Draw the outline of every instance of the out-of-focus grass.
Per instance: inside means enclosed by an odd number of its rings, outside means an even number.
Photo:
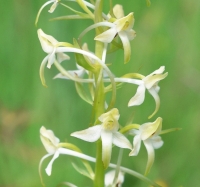
[[[80,146],[85,153],[95,156],[95,146],[70,137],[70,133],[88,127],[91,107],[82,101],[76,93],[73,83],[61,80],[50,80],[57,72],[55,68],[45,69],[45,72],[48,88],[42,87],[39,79],[38,70],[41,62],[45,55],[42,50],[38,40],[34,23],[37,12],[44,1],[37,0],[31,1],[17,0],[19,1],[5,1],[0,7],[1,14],[0,55],[0,180],[0,186],[29,187],[41,186],[38,174],[38,164],[41,157],[46,153],[39,139],[39,128],[43,125],[49,129],[53,129],[56,135],[63,141],[67,140]],[[147,75],[164,64],[169,75],[165,80],[160,82],[161,107],[158,114],[149,121],[155,120],[159,116],[163,117],[163,129],[181,127],[181,131],[163,135],[164,146],[156,151],[156,159],[149,177],[156,180],[163,180],[169,187],[188,186],[198,186],[200,173],[199,166],[200,153],[199,148],[200,140],[199,136],[200,128],[199,122],[200,114],[200,70],[199,59],[200,39],[199,35],[200,25],[200,2],[193,0],[189,1],[183,0],[171,1],[153,1],[151,7],[146,7],[145,1],[126,1],[124,8],[126,13],[133,11],[136,19],[134,28],[137,32],[137,36],[132,43],[132,55],[131,60],[127,65],[123,66],[123,51],[119,52],[116,56],[110,55],[109,60],[112,64],[111,68],[118,77],[124,73],[137,71]],[[82,21],[77,27],[78,21],[70,22],[64,21],[48,22],[48,19],[58,15],[64,15],[67,11],[59,6],[53,15],[47,13],[48,8],[44,9],[38,25],[47,33],[53,35],[60,41],[67,41],[72,42],[72,37],[77,37],[81,30],[91,23],[87,21],[85,26]],[[136,92],[134,86],[126,85],[118,92],[116,107],[118,107],[121,115],[120,124],[125,124],[127,119],[134,111],[134,122],[143,124],[148,121],[147,116],[153,112],[155,105],[153,100],[147,93],[145,103],[140,107],[127,108],[128,99]],[[72,168],[70,158],[62,156],[54,163],[52,176],[48,178],[43,171],[44,180],[47,186],[56,186],[59,182],[68,181],[81,186],[91,186],[87,179],[81,177],[77,180],[78,173]],[[144,172],[147,156],[144,146],[138,157],[125,158],[129,151],[124,152],[123,164],[142,173]],[[135,186],[142,187],[148,185],[126,174],[126,181],[124,185],[130,187]],[[114,148],[112,159],[116,162],[118,149]],[[69,68],[75,68],[71,62],[64,64]],[[85,41],[89,40],[90,34],[85,37]],[[115,0],[114,3],[125,3]],[[48,162],[44,161],[44,168]]]

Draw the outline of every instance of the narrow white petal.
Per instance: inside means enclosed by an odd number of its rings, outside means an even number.
[[[112,150],[112,144],[113,136],[112,132],[108,131],[106,131],[102,130],[101,134],[102,146],[102,160],[104,164],[104,167],[107,168],[110,162]]]
[[[64,148],[59,148],[58,150],[60,154],[68,155],[80,158],[86,160],[93,162],[96,162],[96,159],[87,155],[81,153],[71,150]]]
[[[136,135],[134,138],[133,143],[133,149],[129,154],[129,156],[137,156],[139,152],[141,145],[141,140],[140,135]]]
[[[136,94],[131,98],[128,104],[129,108],[131,106],[136,106],[142,104],[144,102],[145,94],[145,88],[144,84],[142,84],[138,86]]]
[[[77,77],[81,77],[85,74],[85,70],[69,70],[71,71],[67,71],[71,76],[75,77],[79,76]],[[63,75],[62,74],[62,73],[57,74],[54,78],[54,79],[58,78],[62,79],[66,79],[70,80],[72,78],[68,77],[67,77]]]
[[[118,33],[123,45],[124,51],[124,62],[127,63],[130,59],[131,53],[131,49],[130,42],[127,35],[125,31],[121,31]]]
[[[54,48],[53,52],[49,55],[47,67],[48,68],[50,69],[52,64],[54,63],[55,59],[55,52],[56,48]]]
[[[56,151],[52,159],[49,163],[46,169],[45,170],[48,176],[52,175],[51,174],[52,169],[52,165],[55,160],[56,159],[57,159],[59,155],[59,151]]]
[[[155,101],[156,105],[156,107],[153,113],[148,117],[149,119],[155,115],[159,109],[160,105],[160,100],[159,96],[157,92],[154,88],[152,88],[148,90],[149,92],[153,97]]]
[[[164,143],[160,136],[155,136],[151,138],[150,139],[150,140],[154,148],[154,149],[158,149],[158,148],[162,147],[162,146]]]
[[[42,185],[45,186],[42,178],[42,174],[41,169],[43,161],[50,156],[54,155],[52,154],[48,154],[44,156],[43,156],[40,161],[38,171],[39,169],[39,174]]]
[[[47,87],[44,74],[44,69],[46,65],[47,61],[49,57],[48,54],[43,60],[40,66],[40,68],[39,73],[41,81],[43,86]]]
[[[71,134],[71,136],[84,140],[84,141],[93,142],[97,141],[100,137],[101,133],[101,125],[97,125],[95,126],[94,126],[84,130],[75,132]]]
[[[60,63],[65,60],[69,60],[71,58],[69,56],[64,53],[57,53],[57,61]]]
[[[44,7],[53,2],[55,1],[53,0],[49,0],[51,1],[48,1],[41,6],[43,7],[40,8],[36,17],[35,25],[37,25],[37,23],[39,19],[39,17],[41,13],[44,8]]]
[[[115,27],[111,28],[99,35],[94,38],[94,40],[96,40],[106,43],[110,43],[114,38],[117,33],[117,31]]]
[[[113,144],[121,148],[133,149],[132,148],[132,146],[128,139],[122,134],[118,132],[114,132],[113,135]]]
[[[153,164],[155,158],[155,154],[154,149],[150,141],[146,140],[147,141],[143,141],[145,146],[147,150],[148,155],[148,159],[146,167],[145,174],[146,176],[148,174]]]

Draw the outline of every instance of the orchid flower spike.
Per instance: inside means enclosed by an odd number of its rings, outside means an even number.
[[[140,105],[144,102],[145,94],[145,90],[147,89],[149,93],[153,96],[154,100],[155,100],[156,106],[155,111],[148,117],[150,118],[157,113],[158,110],[160,105],[160,99],[158,93],[160,89],[159,85],[158,87],[158,82],[166,77],[167,77],[168,73],[169,72],[167,72],[163,74],[164,70],[165,70],[165,66],[161,66],[158,70],[156,70],[147,76],[143,78],[137,89],[137,91],[135,95],[131,98],[128,104],[129,108],[131,106],[135,106]]]
[[[48,5],[52,3],[53,3],[49,10],[48,11],[49,13],[53,13],[57,6],[60,0],[50,0],[48,1],[41,6],[43,7],[40,8],[36,17],[35,25],[37,25],[37,23],[39,19],[39,17],[43,9]]]
[[[161,132],[162,126],[162,119],[163,118],[159,117],[153,122],[151,122],[143,124],[139,127],[139,130],[133,130],[129,131],[131,135],[135,135],[134,138],[133,143],[134,147],[132,151],[130,152],[129,156],[137,156],[139,152],[141,146],[141,142],[142,140],[147,150],[148,155],[148,159],[145,173],[146,176],[149,172],[153,164],[155,156],[154,149],[156,149],[160,148],[163,144],[163,142],[159,134]]]
[[[122,134],[118,132],[119,126],[118,120],[120,116],[119,113],[118,109],[114,108],[108,112],[103,114],[98,118],[102,123],[81,131],[78,131],[71,134],[71,136],[90,142],[94,142],[98,140],[101,136],[102,144],[102,160],[104,164],[104,167],[107,168],[110,162],[112,150],[112,144],[113,144],[121,148],[125,148],[132,149],[132,147],[128,139]]]
[[[134,18],[133,13],[131,13],[126,16],[124,16],[123,10],[122,6],[116,5],[116,7],[114,7],[114,13],[117,19],[113,24],[113,27],[112,27],[106,31],[95,37],[95,41],[96,40],[106,43],[111,43],[112,41],[116,36],[116,34],[118,34],[122,42],[124,50],[124,62],[126,63],[130,60],[131,52],[131,48],[130,43],[129,41],[134,39],[136,35],[136,33],[132,28],[134,24]]]
[[[115,173],[116,171],[114,170],[112,170],[108,172],[105,174],[105,187],[109,187],[113,186],[114,176],[115,178]],[[124,173],[120,171],[119,172],[116,184],[114,184],[115,186],[120,187],[121,187],[123,182],[124,182]]]

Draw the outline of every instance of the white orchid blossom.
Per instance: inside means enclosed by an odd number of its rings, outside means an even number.
[[[145,174],[148,174],[153,164],[155,156],[154,149],[156,149],[160,148],[163,144],[163,142],[160,136],[159,135],[161,131],[162,127],[162,119],[163,118],[159,117],[153,122],[151,122],[143,124],[139,127],[139,130],[132,130],[131,129],[130,134],[135,135],[134,137],[133,144],[133,149],[130,153],[129,156],[137,156],[139,152],[141,146],[141,142],[142,140],[147,150],[148,155],[148,159],[146,169]]]
[[[56,54],[57,54],[57,58],[58,62],[63,62],[61,61],[68,60],[69,58],[69,56],[63,53],[58,51],[58,46],[57,46],[59,42],[53,37],[50,35],[45,34],[42,30],[43,29],[38,29],[38,37],[40,41],[43,51],[48,54],[46,58],[43,60],[42,64],[47,62],[48,61],[47,67],[50,68],[51,68],[51,66],[54,62],[56,58]]]
[[[69,60],[70,58],[70,57],[62,52],[59,52],[57,47],[58,41],[53,37],[44,33],[42,30],[43,29],[38,29],[38,37],[40,41],[42,48],[45,53],[47,53],[47,55],[43,60],[40,67],[40,78],[42,82],[43,85],[46,86],[44,75],[44,69],[46,65],[47,61],[48,62],[47,67],[50,68],[51,68],[51,66],[54,62],[56,60],[60,63],[65,60]],[[56,56],[57,54],[57,58]]]
[[[36,18],[35,24],[37,25],[37,23],[39,19],[41,13],[44,8],[48,5],[52,3],[52,5],[48,11],[49,13],[53,13],[57,6],[60,0],[50,0],[48,1],[42,5],[42,6],[39,10],[37,15]]]
[[[114,180],[116,170],[112,170],[110,171],[105,174],[105,187],[113,187],[113,182]],[[120,171],[119,172],[116,184],[114,184],[115,186],[120,187],[121,187],[123,182],[124,182],[124,173]]]
[[[136,94],[131,98],[128,104],[129,108],[131,106],[135,106],[140,105],[144,102],[145,94],[145,90],[147,89],[149,93],[153,96],[154,100],[155,100],[156,106],[155,110],[151,116],[148,117],[150,118],[158,111],[160,104],[160,99],[158,93],[160,89],[160,88],[158,85],[158,83],[159,81],[164,79],[168,74],[167,72],[163,74],[164,70],[165,70],[165,66],[161,66],[158,70],[156,70],[147,76],[142,79],[143,80],[139,82],[139,86],[138,86]]]
[[[48,130],[44,127],[42,126],[40,129],[40,138],[45,148],[48,153],[41,159],[39,166],[39,172],[41,177],[41,166],[44,160],[48,157],[53,155],[53,157],[52,159],[49,163],[45,170],[48,176],[49,175],[50,177],[52,170],[52,165],[55,160],[56,159],[58,158],[60,154],[68,155],[84,159],[90,161],[95,162],[95,159],[91,157],[81,153],[65,148],[60,147],[63,145],[60,142],[60,141],[54,134],[52,130]]]
[[[81,131],[78,131],[71,134],[71,136],[90,142],[94,142],[101,138],[102,142],[102,160],[104,164],[104,167],[107,168],[110,162],[112,149],[112,144],[113,144],[119,147],[124,148],[132,149],[132,147],[128,139],[123,135],[117,131],[119,129],[119,125],[118,120],[120,115],[118,109],[114,108],[108,112],[103,114],[98,118],[102,123]]]
[[[133,13],[131,13],[126,16],[124,16],[123,10],[122,6],[118,5],[117,4],[114,8],[114,13],[117,19],[117,20],[113,22],[113,24],[110,29],[96,36],[95,39],[96,40],[106,43],[111,43],[112,41],[116,36],[118,34],[122,42],[124,50],[124,59],[125,63],[129,61],[130,60],[131,50],[130,42],[129,41],[134,39],[136,35],[136,33],[132,28],[134,24],[134,18]],[[106,24],[106,22],[104,23]],[[106,26],[108,25],[104,25]]]

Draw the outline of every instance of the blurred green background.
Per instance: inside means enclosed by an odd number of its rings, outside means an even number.
[[[49,70],[45,68],[45,72],[48,88],[42,86],[39,77],[39,67],[42,60],[46,55],[42,50],[36,33],[37,29],[34,25],[35,18],[38,10],[45,1],[41,0],[12,0],[1,3],[0,10],[1,14],[0,55],[0,187],[32,187],[41,186],[38,171],[38,164],[40,160],[46,153],[40,141],[39,134],[40,127],[44,126],[48,129],[53,129],[56,135],[62,141],[68,141],[81,147],[83,152],[95,156],[95,144],[83,142],[69,136],[71,132],[86,128],[90,122],[91,107],[77,96],[73,82],[60,80],[52,80],[58,71],[53,67]],[[119,3],[124,5],[125,14],[134,11],[135,19],[134,29],[137,33],[137,37],[132,42],[132,55],[131,60],[127,65],[123,65],[123,51],[118,52],[116,56],[110,55],[108,59],[112,64],[111,68],[116,76],[120,76],[127,72],[139,72],[146,75],[164,65],[169,75],[166,79],[160,82],[161,89],[159,94],[161,99],[161,106],[159,112],[149,121],[153,121],[160,115],[163,119],[163,129],[179,127],[183,130],[163,135],[164,146],[156,151],[156,159],[149,176],[152,180],[162,180],[169,187],[176,187],[180,186],[189,187],[196,187],[200,185],[199,177],[200,173],[200,147],[200,43],[200,1],[193,0],[161,1],[152,0],[152,5],[147,8],[145,0],[126,1],[120,0],[113,0],[114,4]],[[89,25],[91,21],[65,21],[49,22],[48,19],[66,14],[70,12],[59,5],[54,14],[47,13],[49,6],[43,10],[39,21],[38,28],[42,28],[44,32],[54,36],[59,41],[65,41],[72,42],[73,37],[77,38],[81,31]],[[134,122],[142,124],[148,121],[147,117],[153,112],[155,105],[151,96],[147,92],[145,102],[139,107],[127,108],[127,103],[137,89],[131,85],[126,85],[118,91],[116,107],[118,107],[121,115],[120,124],[124,125],[129,116],[134,112]],[[47,186],[52,187],[63,181],[69,181],[81,187],[92,186],[89,180],[79,175],[71,165],[71,157],[61,156],[54,162],[52,176],[48,177],[44,171],[49,160],[43,163],[43,177]],[[146,151],[143,145],[139,156],[127,158],[128,151],[124,151],[124,165],[137,171],[144,173],[147,157]],[[126,175],[126,180],[123,186],[130,187],[145,187],[149,185],[131,176]],[[118,148],[113,148],[112,161],[116,163]],[[66,63],[66,68],[74,69],[73,58],[70,62]],[[91,33],[85,37],[85,42],[90,39]],[[109,9],[106,4],[105,13]]]

